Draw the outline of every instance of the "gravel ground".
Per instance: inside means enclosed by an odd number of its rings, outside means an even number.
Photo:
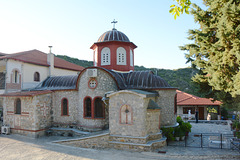
[[[206,159],[210,160],[215,159],[240,159],[240,154],[239,152],[226,149],[195,148],[187,147],[176,147],[170,146],[162,148],[161,147],[161,151],[166,151],[166,153],[148,152],[133,152],[110,149],[95,150],[93,149],[86,149],[56,144],[50,142],[57,140],[65,139],[67,137],[55,137],[57,136],[44,137],[36,139],[18,135],[0,135],[0,159],[7,160],[36,160],[53,160],[57,159],[70,160],[94,160],[92,159],[101,160],[142,160],[159,159],[168,160],[191,159]],[[222,132],[230,132],[230,126],[226,125],[202,124],[193,124],[192,131],[196,133],[203,130],[207,132],[213,131],[221,133]]]

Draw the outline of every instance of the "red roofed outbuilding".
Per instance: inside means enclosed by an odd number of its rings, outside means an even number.
[[[220,116],[220,107],[222,103],[223,102],[217,101],[212,100],[214,99],[208,98],[203,98],[195,96],[179,90],[177,90],[177,115],[181,116],[183,118],[188,118],[188,113],[190,109],[191,113],[191,117],[194,118],[195,116],[195,110],[198,109],[199,113],[199,119],[202,120],[206,120],[207,118],[207,108],[210,107],[214,106],[217,107],[217,115]]]

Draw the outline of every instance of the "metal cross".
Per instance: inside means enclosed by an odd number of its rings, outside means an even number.
[[[115,21],[115,19],[110,23],[113,23],[113,29],[115,29],[115,24],[119,21]]]

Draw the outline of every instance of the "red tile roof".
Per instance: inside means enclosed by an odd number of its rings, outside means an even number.
[[[47,62],[47,54],[38,50],[29,50],[31,51],[27,51],[11,54],[6,54],[5,56],[1,56],[0,59],[11,59],[33,64],[45,66],[49,66],[49,64]],[[64,60],[57,57],[54,57],[54,67],[59,68],[70,70],[78,71],[82,71],[84,68],[84,67],[74,64]]]
[[[223,103],[219,101],[213,101],[213,99],[209,98],[202,98],[186,93],[179,90],[175,91],[177,92],[177,105],[220,105]]]
[[[3,94],[0,95],[2,97],[32,97],[38,95],[45,94],[53,92],[49,90],[44,90],[42,91],[27,91],[15,92]]]

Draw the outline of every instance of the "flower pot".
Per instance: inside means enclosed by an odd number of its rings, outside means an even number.
[[[181,141],[184,141],[185,140],[185,136],[182,136],[181,139]]]
[[[178,141],[180,140],[180,137],[175,137],[175,140]]]

